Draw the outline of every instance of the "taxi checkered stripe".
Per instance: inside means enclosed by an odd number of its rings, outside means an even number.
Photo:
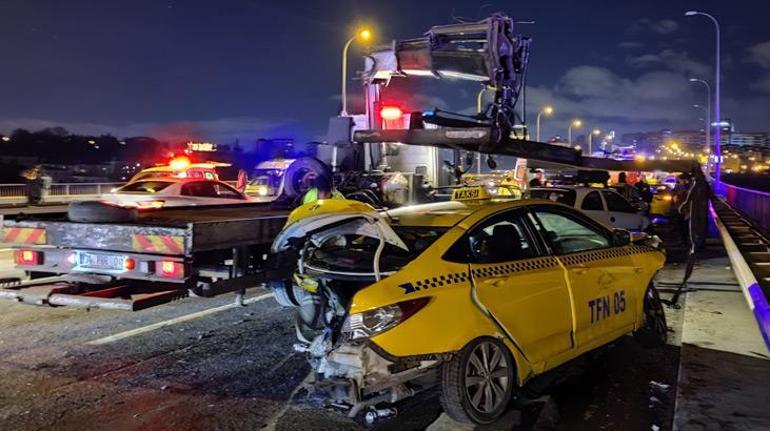
[[[479,278],[502,276],[517,272],[531,271],[550,268],[556,266],[556,260],[552,257],[543,257],[541,258],[531,259],[523,261],[495,265],[478,268],[473,270],[473,276]]]
[[[566,267],[583,264],[599,260],[608,259],[627,256],[655,251],[655,248],[644,246],[628,246],[626,247],[602,249],[576,253],[565,256],[561,256],[560,259]]]

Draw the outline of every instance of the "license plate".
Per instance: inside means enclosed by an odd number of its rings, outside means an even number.
[[[124,270],[124,262],[127,256],[121,255],[102,254],[81,252],[82,253],[78,253],[78,266],[85,268],[94,269],[120,270]]]

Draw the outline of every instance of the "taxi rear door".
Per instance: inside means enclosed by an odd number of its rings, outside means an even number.
[[[533,363],[542,363],[552,356],[574,348],[572,336],[573,327],[571,302],[563,271],[554,257],[549,255],[541,243],[537,242],[526,218],[526,210],[510,210],[492,216],[469,230],[466,239],[470,246],[470,270],[478,301],[507,332],[521,348],[528,360]]]
[[[547,240],[553,252],[564,266],[575,306],[575,335],[578,348],[601,345],[610,337],[630,331],[633,327],[635,319],[635,283],[644,282],[639,280],[641,268],[634,267],[629,247],[613,247],[611,232],[573,209],[551,206],[533,207],[532,212],[537,228]]]

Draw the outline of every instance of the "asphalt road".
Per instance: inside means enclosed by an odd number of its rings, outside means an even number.
[[[293,353],[294,333],[290,311],[281,308],[261,288],[249,291],[250,304],[244,307],[231,307],[232,296],[211,299],[193,298],[132,314],[107,311],[36,307],[10,303],[0,305],[0,429],[70,430],[97,429],[123,430],[198,429],[359,429],[359,425],[334,412],[323,410],[301,387],[310,370],[301,354]],[[673,411],[673,396],[650,393],[650,380],[669,384],[673,395],[679,348],[675,347],[654,351],[641,349],[630,337],[623,338],[609,350],[578,361],[525,388],[535,401],[513,411],[493,429],[592,429],[649,429],[653,423],[668,429]],[[435,394],[428,394],[399,406],[399,417],[379,424],[381,429],[465,429],[443,417]]]

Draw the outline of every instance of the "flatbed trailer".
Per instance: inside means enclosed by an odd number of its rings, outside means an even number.
[[[0,244],[13,249],[16,266],[31,276],[26,280],[0,280],[0,298],[38,305],[117,309],[135,311],[186,297],[190,294],[207,297],[229,292],[243,293],[244,289],[255,286],[265,281],[268,275],[266,265],[270,245],[285,223],[289,210],[272,208],[269,204],[245,204],[239,205],[170,208],[140,212],[131,223],[86,223],[69,221],[65,212],[0,217]]]

